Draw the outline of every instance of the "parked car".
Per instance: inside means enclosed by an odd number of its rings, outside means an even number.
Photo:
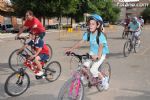
[[[47,25],[46,28],[45,26],[46,30],[51,29],[58,29],[58,24],[54,25]]]
[[[109,21],[103,21],[104,27],[109,27],[110,24]]]
[[[15,33],[19,32],[19,29],[15,29],[12,24],[3,24],[5,25],[1,25],[1,30],[2,32]]]
[[[2,31],[3,32],[12,32],[14,30],[13,25],[9,24],[6,24],[2,25],[2,29],[1,27]]]

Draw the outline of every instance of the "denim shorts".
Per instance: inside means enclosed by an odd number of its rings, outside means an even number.
[[[45,60],[49,59],[49,55],[45,54],[39,54],[39,56],[41,60],[39,61],[47,61]]]

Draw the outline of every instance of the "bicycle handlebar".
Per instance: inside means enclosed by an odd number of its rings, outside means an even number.
[[[83,59],[84,57],[88,59],[91,59],[93,57],[87,53],[88,54],[83,55],[79,55],[73,52],[66,52],[66,55],[69,56],[74,56],[78,58],[80,59],[78,60],[82,61],[82,57]]]

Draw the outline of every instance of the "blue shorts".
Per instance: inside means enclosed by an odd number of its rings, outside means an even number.
[[[47,61],[45,60],[49,59],[49,55],[45,54],[40,54],[37,56],[39,56],[41,60],[39,61]]]

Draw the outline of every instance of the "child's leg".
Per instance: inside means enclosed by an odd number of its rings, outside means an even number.
[[[98,78],[103,79],[104,78],[102,74],[100,74],[102,73],[98,71],[98,70],[100,66],[103,62],[105,59],[106,55],[102,55],[100,60],[96,62],[94,62],[90,70],[94,78],[95,77],[100,77]]]
[[[89,76],[88,73],[89,70],[88,69],[90,68],[92,61],[89,59],[87,59],[83,64],[84,67],[82,69],[82,73],[85,74],[83,75],[88,77]]]
[[[41,60],[40,56],[36,56],[38,57],[35,57],[35,63],[37,64],[37,68],[41,71],[42,71],[42,66],[40,60]]]

